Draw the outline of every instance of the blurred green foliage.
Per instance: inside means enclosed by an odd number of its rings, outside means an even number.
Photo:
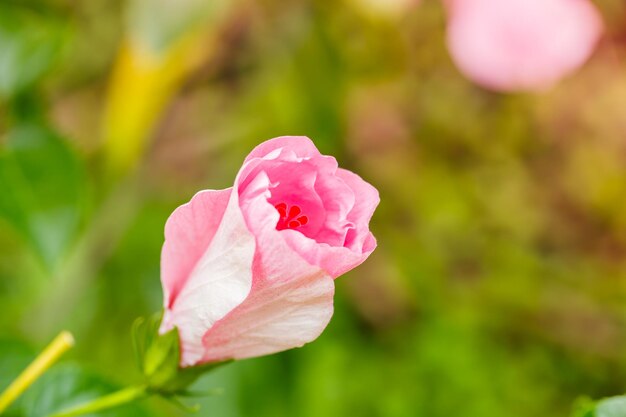
[[[63,139],[56,136],[53,132],[34,125],[23,124],[17,126],[6,134],[5,143],[0,152],[0,185],[3,195],[0,205],[0,216],[11,223],[24,237],[42,259],[46,266],[52,267],[60,260],[75,234],[80,222],[85,189],[85,173],[80,162]]]
[[[49,15],[41,15],[27,8],[21,8],[3,5],[0,17],[0,49],[2,58],[0,62],[0,97],[11,97],[22,92],[26,89],[33,86],[46,72],[50,71],[54,64],[58,61],[60,52],[69,35],[68,27],[61,20]]]
[[[60,411],[99,397],[117,388],[92,372],[87,371],[75,364],[67,363],[56,367],[37,381],[4,415],[8,417],[46,417],[51,413]],[[5,339],[0,341],[0,364],[3,372],[0,378],[0,386],[6,386],[27,366],[35,352],[24,344]],[[99,414],[103,416],[132,417],[141,417],[148,416],[147,412],[139,406],[133,405],[121,409]]]
[[[119,1],[26,0],[0,3],[0,234],[0,335],[39,348],[63,327],[73,330],[79,344],[70,356],[116,386],[140,381],[129,338],[132,320],[160,309],[159,258],[165,220],[175,207],[187,201],[199,189],[229,187],[246,153],[261,140],[288,134],[311,136],[323,152],[336,155],[341,165],[357,172],[381,191],[381,204],[371,224],[380,246],[365,264],[337,281],[336,314],[320,339],[301,349],[231,364],[202,379],[196,389],[224,388],[224,394],[200,400],[203,415],[226,417],[254,416],[473,417],[569,416],[579,395],[600,398],[626,393],[626,98],[626,6],[619,0],[598,0],[608,31],[593,58],[580,72],[542,95],[500,95],[487,92],[463,79],[450,62],[444,43],[445,17],[440,2],[428,0],[398,16],[373,16],[359,7],[359,0],[341,1],[306,0],[242,2],[207,25],[218,38],[217,46],[184,84],[155,127],[151,147],[136,170],[123,179],[110,179],[101,168],[100,116],[129,4]],[[142,403],[154,417],[183,415],[177,407],[157,399]],[[0,366],[0,388],[33,354],[14,350],[10,369]],[[609,401],[595,415],[612,416]],[[110,415],[143,415],[128,408]],[[14,344],[2,341],[0,357]],[[61,387],[72,388],[53,373]]]

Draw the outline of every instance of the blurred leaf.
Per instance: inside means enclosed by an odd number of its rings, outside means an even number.
[[[25,344],[10,340],[0,338],[0,391],[7,387],[10,383],[30,362],[34,356],[34,352],[25,345]]]
[[[590,399],[585,397],[580,399],[575,403],[574,410],[572,417],[626,417],[626,396],[617,396],[608,398],[595,402]]]
[[[55,266],[71,241],[79,225],[81,216],[84,187],[84,175],[83,168],[72,151],[67,146],[63,140],[47,129],[37,126],[30,125],[17,128],[9,133],[4,146],[0,146],[0,187],[2,194],[0,201],[0,217],[4,217],[31,245],[47,267],[51,268]]]
[[[0,16],[0,96],[10,97],[26,88],[35,82],[51,69],[56,62],[69,33],[66,26],[63,22],[48,16],[43,17],[21,8],[3,4]]]
[[[54,412],[79,404],[86,402],[114,391],[119,388],[100,377],[73,364],[65,364],[54,367],[45,374],[17,400],[7,412],[6,416],[23,417],[44,417]],[[0,339],[0,391],[7,387],[10,383],[34,358],[36,354],[27,345],[12,340]],[[150,415],[146,411],[136,405],[131,405],[108,412],[98,414],[98,416],[135,417],[141,417]]]
[[[233,2],[226,0],[214,0],[209,2],[202,0],[181,0],[174,2],[167,0],[134,0],[128,3],[128,29],[134,39],[140,41],[143,46],[148,46],[154,51],[163,51],[179,38],[189,32],[194,30],[203,25],[213,24],[224,12],[228,5]]]
[[[107,382],[103,378],[83,370],[76,365],[63,365],[55,368],[43,376],[22,398],[20,405],[24,417],[44,417],[52,413],[61,411],[91,401],[121,388]],[[97,413],[98,416],[132,417],[149,416],[147,412],[137,405],[128,405],[105,412]],[[97,414],[90,414],[87,416],[94,416]]]
[[[0,393],[4,390],[35,357],[35,353],[23,343],[8,339],[0,338]],[[22,416],[22,414],[17,412],[15,403],[2,416]]]
[[[594,417],[595,402],[587,397],[580,397],[574,404],[574,410],[571,417]]]

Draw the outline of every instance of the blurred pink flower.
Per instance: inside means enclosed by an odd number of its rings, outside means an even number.
[[[545,90],[583,64],[592,53],[602,31],[602,21],[598,11],[588,0],[446,0],[449,16],[447,38],[448,47],[455,63],[463,74],[478,84],[491,89],[503,91],[529,91]]]
[[[333,311],[334,279],[363,262],[376,247],[376,242],[367,225],[379,201],[378,191],[352,172],[338,168],[335,158],[321,155],[312,142],[306,137],[281,137],[262,143],[247,157],[237,176],[233,187],[223,190],[207,190],[197,193],[190,202],[176,209],[167,221],[161,264],[165,310],[161,332],[177,327],[180,335],[182,352],[181,365],[186,366],[232,358],[238,359],[268,354],[300,346],[317,338],[329,322]]]

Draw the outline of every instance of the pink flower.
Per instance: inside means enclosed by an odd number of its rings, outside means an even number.
[[[602,31],[602,21],[597,9],[587,0],[446,0],[449,11],[447,43],[454,62],[465,76],[484,87],[501,91],[545,90],[582,65],[592,53]]]
[[[376,248],[376,242],[367,225],[379,201],[377,190],[350,171],[339,168],[334,157],[321,155],[312,142],[306,137],[280,137],[263,143],[255,148],[245,160],[232,187],[224,190],[207,190],[197,193],[190,202],[177,208],[167,221],[161,264],[165,312],[160,332],[178,327],[182,351],[181,366],[187,366],[232,358],[239,359],[269,354],[300,346],[317,338],[330,320],[333,310],[334,278],[361,264]]]

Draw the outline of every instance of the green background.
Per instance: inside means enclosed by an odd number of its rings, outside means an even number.
[[[303,348],[228,365],[199,381],[197,389],[223,388],[223,394],[199,400],[202,416],[236,417],[289,416],[480,417],[567,416],[579,395],[601,398],[626,392],[626,5],[617,0],[597,1],[607,28],[595,54],[581,70],[545,93],[535,94],[500,94],[487,91],[461,77],[445,49],[445,13],[440,2],[427,0],[397,15],[370,14],[359,1],[267,0],[237,3],[230,15],[201,22],[218,37],[217,46],[185,80],[158,117],[144,153],[129,172],[113,175],[105,169],[100,121],[117,51],[125,33],[141,32],[127,16],[130,5],[122,1],[0,0],[0,355],[0,388],[62,329],[72,330],[78,343],[49,377],[58,386],[72,386],[62,378],[79,363],[105,390],[139,381],[130,340],[132,320],[160,309],[159,259],[166,217],[200,189],[229,187],[246,154],[259,142],[280,135],[308,135],[325,152],[381,190],[381,204],[370,225],[380,245],[367,262],[338,280],[334,317],[321,338]],[[164,400],[154,399],[108,415],[178,416],[184,413]],[[50,389],[34,387],[23,401],[34,406]],[[155,8],[151,30],[173,30]],[[26,407],[25,417],[46,415]]]

